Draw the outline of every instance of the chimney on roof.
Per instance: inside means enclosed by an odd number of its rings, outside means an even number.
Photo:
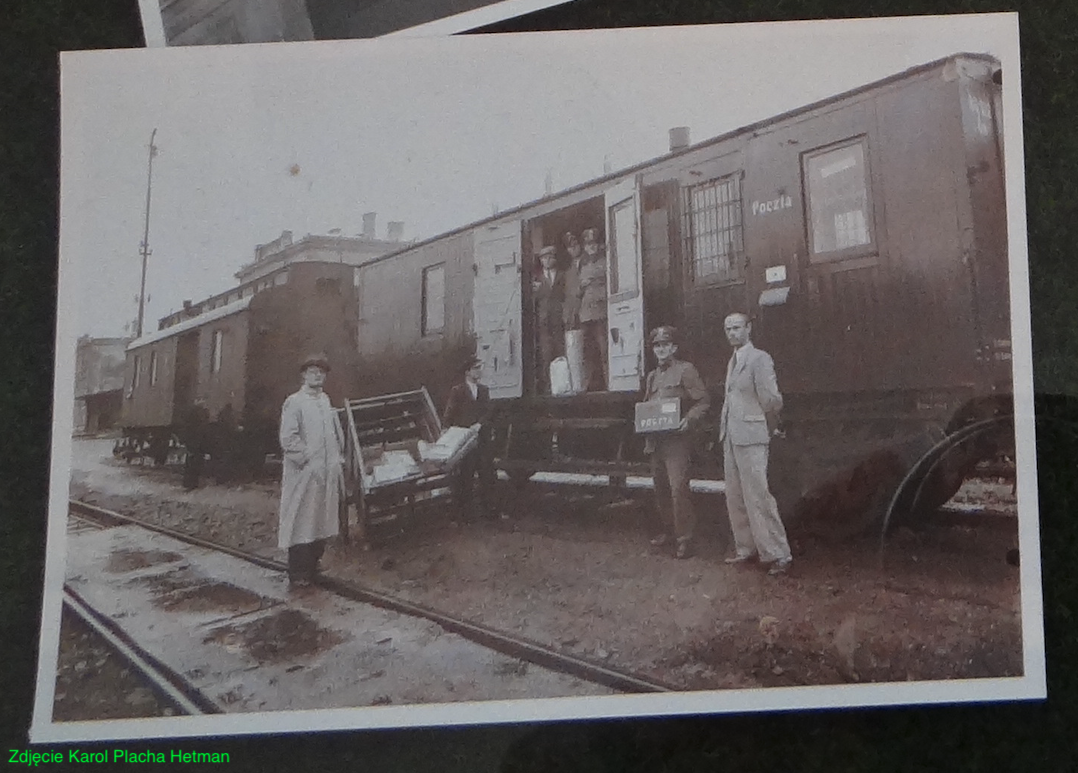
[[[387,227],[387,239],[392,242],[399,242],[403,239],[404,221],[389,221]]]
[[[192,305],[192,301],[186,298],[183,302],[183,309],[184,311],[188,311],[191,309]]]
[[[669,150],[673,153],[684,149],[690,146],[689,131],[689,127],[676,127],[669,130]]]
[[[376,222],[376,212],[363,213],[363,225],[362,236],[367,239],[375,240]]]

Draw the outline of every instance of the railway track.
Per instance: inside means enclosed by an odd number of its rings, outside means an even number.
[[[649,678],[627,672],[558,651],[539,643],[470,621],[456,618],[439,611],[329,576],[321,575],[315,580],[317,586],[341,598],[432,623],[473,643],[508,657],[623,693],[667,692],[675,688]],[[287,571],[286,563],[191,535],[174,529],[147,522],[141,519],[76,500],[69,500],[69,530],[123,526],[135,526],[189,545],[233,557],[261,568],[283,573]],[[211,711],[224,709],[188,685],[182,677],[168,669],[154,668],[154,658],[142,658],[149,663],[150,678],[160,681],[187,696],[193,710]],[[139,650],[113,632],[113,636],[139,654]]]

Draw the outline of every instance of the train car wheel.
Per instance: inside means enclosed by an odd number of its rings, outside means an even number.
[[[916,525],[946,502],[956,493],[978,462],[990,458],[998,452],[1002,441],[1013,433],[1013,416],[997,416],[972,423],[947,436],[927,451],[907,473],[896,489],[884,515],[880,536],[882,542],[890,529],[897,525]]]

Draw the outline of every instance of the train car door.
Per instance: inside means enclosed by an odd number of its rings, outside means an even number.
[[[609,391],[639,391],[642,382],[644,363],[644,326],[641,257],[640,200],[636,179],[631,179],[618,184],[606,192],[607,228],[608,345]]]
[[[515,220],[482,226],[475,232],[475,275],[473,309],[473,326],[477,339],[477,355],[483,362],[483,380],[494,398],[520,397],[522,392],[521,320],[522,312],[521,285],[521,223]]]

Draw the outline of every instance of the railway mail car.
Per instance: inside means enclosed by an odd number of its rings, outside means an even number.
[[[501,467],[524,476],[538,469],[626,474],[642,468],[641,444],[632,432],[632,407],[650,363],[644,332],[659,324],[674,324],[683,332],[682,355],[696,364],[720,405],[729,351],[722,328],[726,314],[745,310],[753,320],[754,341],[773,355],[786,402],[783,439],[773,444],[773,484],[788,517],[830,520],[829,529],[861,528],[886,508],[931,509],[949,498],[975,463],[1012,442],[1009,291],[999,64],[987,55],[959,54],[695,145],[529,204],[371,262],[360,268],[361,391],[390,391],[422,380],[440,395],[449,384],[447,363],[473,347],[485,363],[485,379],[498,402],[497,427]],[[544,394],[531,287],[540,248],[552,244],[566,262],[560,235],[595,227],[606,244],[608,377],[603,389],[562,398]],[[701,443],[702,474],[719,474],[705,434]]]
[[[289,265],[255,285],[239,288],[202,304],[188,317],[137,339],[128,345],[121,421],[125,435],[116,452],[123,454],[146,452],[161,463],[175,434],[182,434],[196,400],[205,409],[205,419],[216,427],[220,448],[257,460],[278,450],[276,435],[280,409],[285,397],[299,387],[298,364],[311,352],[326,352],[334,366],[325,387],[336,405],[356,391],[356,298],[353,266],[338,263],[302,262]]]

